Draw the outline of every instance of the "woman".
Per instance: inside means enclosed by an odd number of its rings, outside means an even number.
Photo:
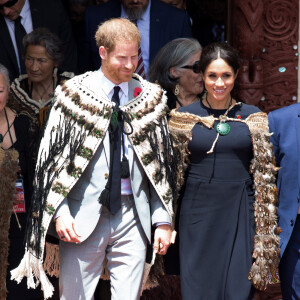
[[[30,119],[30,131],[32,135],[38,135],[39,129],[44,122],[53,99],[55,89],[61,82],[74,76],[74,74],[65,72],[61,74],[58,72],[58,68],[63,59],[63,53],[62,44],[58,37],[45,28],[37,28],[29,34],[25,36],[23,40],[24,50],[25,65],[27,73],[14,80],[11,86],[11,94],[8,106],[12,108],[18,113],[26,114]],[[35,156],[38,148],[38,138],[30,141]]]
[[[176,107],[185,106],[199,100],[199,96],[203,90],[203,86],[202,77],[200,73],[199,64],[201,53],[201,46],[197,40],[189,38],[177,38],[168,43],[160,50],[150,68],[149,73],[149,78],[150,82],[156,82],[161,85],[163,89],[167,90],[168,104],[169,108],[172,109]]]
[[[167,103],[170,110],[177,107],[185,106],[200,100],[200,96],[203,91],[203,83],[199,65],[202,47],[197,40],[190,38],[180,38],[172,40],[168,43],[159,51],[152,64],[149,70],[149,78],[150,82],[157,82],[163,89],[167,91]],[[169,248],[167,255],[164,258],[166,273],[172,275],[179,275],[179,256],[178,243],[179,239],[177,238],[175,245]],[[178,218],[176,218],[176,231],[177,229]]]
[[[23,242],[25,234],[26,221],[29,208],[31,192],[32,192],[32,184],[34,169],[34,164],[32,159],[31,152],[28,142],[32,137],[30,136],[29,127],[30,120],[25,114],[17,114],[6,105],[9,93],[9,76],[6,68],[0,64],[0,141],[1,151],[7,152],[12,149],[16,150],[19,156],[18,163],[18,167],[15,171],[15,178],[18,177],[17,186],[14,182],[14,194],[17,189],[18,202],[9,210],[13,213],[10,219],[10,223],[7,229],[9,228],[9,241],[10,243],[8,259],[8,265],[6,277],[6,286],[8,291],[6,299],[40,299],[42,295],[40,291],[27,290],[26,284],[17,284],[10,280],[10,270],[16,267],[24,252],[24,246]],[[3,169],[1,167],[1,176],[0,178],[1,184],[11,176],[7,173],[12,171],[8,168],[5,174],[2,174]],[[2,247],[1,252],[5,244],[1,242]],[[3,193],[2,187],[0,192]],[[3,204],[1,208],[3,211]]]
[[[272,162],[272,152],[269,136],[267,116],[256,107],[239,102],[232,98],[231,94],[239,67],[239,60],[236,51],[226,43],[214,43],[204,48],[201,56],[200,67],[206,91],[201,100],[171,113],[170,127],[182,164],[178,169],[181,173],[179,180],[181,185],[184,175],[180,168],[189,164],[186,176],[186,185],[183,195],[179,222],[181,283],[183,299],[190,300],[200,299],[221,300],[241,300],[252,299],[252,288],[248,276],[257,288],[264,288],[268,281],[268,270],[275,268],[278,262],[279,249],[278,245],[276,209],[277,196],[275,182],[276,169]],[[252,253],[256,259],[252,267]]]

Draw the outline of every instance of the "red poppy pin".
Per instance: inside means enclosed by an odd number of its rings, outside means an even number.
[[[241,119],[241,115],[236,115],[236,118]]]
[[[139,96],[142,91],[143,90],[139,87],[136,87],[134,90],[134,97],[135,97]]]

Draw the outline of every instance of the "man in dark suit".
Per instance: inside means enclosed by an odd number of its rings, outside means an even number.
[[[181,37],[192,37],[191,25],[188,14],[184,11],[162,2],[158,0],[112,0],[101,5],[89,7],[86,12],[85,21],[85,25],[86,32],[85,37],[79,58],[79,62],[81,71],[94,70],[98,69],[100,65],[99,50],[95,44],[95,33],[99,24],[109,19],[121,17],[128,18],[131,20],[135,20],[142,36],[141,47],[146,74],[149,65],[159,51],[165,44],[173,39]]]
[[[57,0],[0,0],[0,62],[7,67],[10,73],[10,78],[13,79],[26,72],[22,63],[22,42],[19,48],[17,40],[15,36],[16,23],[19,18],[24,34],[29,33],[34,29],[40,27],[45,27],[57,35],[62,40],[63,44],[65,59],[61,67],[62,70],[67,71],[72,71],[76,72],[77,68],[77,60],[76,47],[73,39],[71,27],[68,17],[61,3],[61,1]]]
[[[279,198],[278,214],[279,218],[279,225],[282,230],[280,237],[281,259],[279,269],[283,299],[296,300],[300,299],[300,213],[299,205],[300,201],[300,105],[299,103],[273,111],[269,115],[270,132],[272,132],[271,140],[274,146],[274,152],[279,168],[277,186],[278,186]]]

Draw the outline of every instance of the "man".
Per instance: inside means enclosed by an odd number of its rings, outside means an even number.
[[[111,18],[116,18],[120,17],[129,19],[136,22],[141,34],[142,39],[141,44],[141,52],[146,75],[149,67],[149,66],[159,50],[167,43],[175,38],[184,37],[192,37],[191,25],[188,14],[184,11],[176,8],[164,3],[159,0],[110,0],[109,2],[101,5],[89,7],[86,12],[85,21],[86,32],[83,43],[82,53],[79,58],[79,63],[82,71],[98,69],[100,65],[100,60],[97,49],[94,42],[94,36],[99,24]]]
[[[22,56],[23,48],[22,39],[26,33],[30,33],[34,29],[41,27],[45,27],[59,36],[63,43],[65,59],[61,67],[64,71],[77,71],[77,60],[76,47],[73,38],[70,23],[67,15],[60,1],[56,0],[41,1],[39,0],[0,0],[0,62],[9,69],[11,80],[26,72]]]
[[[149,83],[133,73],[137,66],[140,38],[139,31],[133,23],[125,19],[112,19],[102,24],[96,34],[97,43],[102,61],[102,66],[100,70],[83,74],[70,80],[57,89],[55,103],[50,113],[48,122],[41,144],[37,167],[33,200],[32,224],[27,241],[27,251],[19,267],[12,272],[12,277],[19,281],[25,276],[29,276],[28,284],[31,285],[30,271],[39,267],[39,271],[34,274],[41,282],[46,297],[51,295],[51,288],[44,276],[45,270],[41,267],[45,242],[45,233],[51,220],[56,226],[56,231],[60,240],[60,299],[92,299],[103,268],[104,259],[107,258],[106,267],[110,275],[112,299],[138,299],[141,291],[147,245],[151,244],[151,224],[156,227],[154,237],[154,252],[162,255],[166,253],[171,238],[172,192],[176,189],[172,169],[172,156],[165,115],[166,99],[160,87]]]
[[[279,269],[279,273],[283,298],[291,300],[300,299],[300,261],[299,257],[300,249],[300,210],[299,206],[300,200],[300,104],[296,104],[273,111],[269,115],[269,120],[270,132],[272,132],[271,140],[274,146],[274,151],[277,163],[280,168],[278,174],[278,178],[277,182],[279,197],[279,204],[278,208],[279,224],[282,230],[280,237],[281,259]]]

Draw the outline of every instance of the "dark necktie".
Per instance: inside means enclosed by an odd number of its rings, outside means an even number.
[[[117,213],[121,206],[121,149],[121,141],[122,127],[118,111],[120,102],[119,95],[120,87],[115,85],[114,89],[114,93],[111,100],[116,103],[111,121],[109,130],[110,144],[110,165],[109,176],[108,181],[105,187],[100,196],[100,203],[106,206],[113,215]]]
[[[136,68],[135,73],[139,74],[142,78],[146,79],[146,77],[144,65],[143,59],[142,55],[141,46],[139,46],[138,51],[138,61],[137,70]],[[137,27],[137,20],[132,20],[132,21]]]
[[[18,52],[19,56],[19,60],[21,69],[21,74],[25,74],[26,72],[26,70],[23,59],[23,39],[26,34],[27,34],[22,24],[21,23],[21,18],[20,16],[14,21],[15,23],[15,36]]]

